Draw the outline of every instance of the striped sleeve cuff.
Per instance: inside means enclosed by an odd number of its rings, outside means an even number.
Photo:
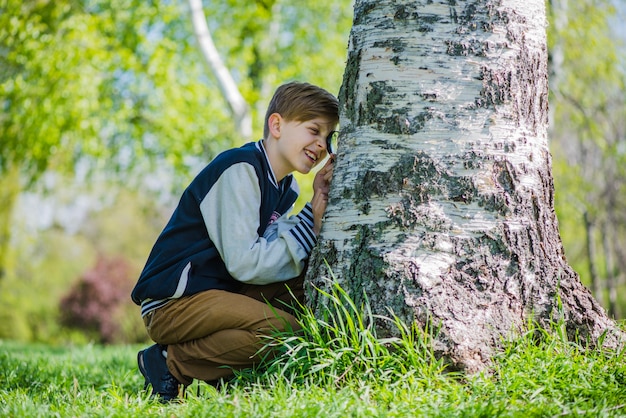
[[[314,220],[313,216],[312,207],[310,203],[307,203],[301,211],[297,216],[300,220],[306,222],[312,229],[314,226]]]
[[[313,230],[314,222],[311,204],[307,203],[297,217],[301,222],[297,223],[290,231],[291,235],[297,240],[301,247],[303,247],[307,253],[310,253],[317,241],[317,238]]]

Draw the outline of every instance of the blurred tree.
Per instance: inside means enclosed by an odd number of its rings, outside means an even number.
[[[238,134],[244,139],[251,139],[252,134],[252,130],[250,110],[249,106],[241,94],[238,87],[231,74],[225,66],[214,43],[207,24],[203,9],[201,0],[188,0],[194,31],[200,50],[216,80],[224,98],[228,104],[232,114]]]
[[[552,0],[549,5],[552,24],[548,33],[551,56],[551,99],[552,116],[550,137],[553,152],[556,192],[556,206],[566,251],[572,264],[612,316],[619,317],[616,285],[622,280],[626,271],[626,133],[626,75],[620,60],[624,46],[622,40],[615,36],[615,28],[610,25],[615,11],[612,2],[605,0],[584,0],[580,1]]]

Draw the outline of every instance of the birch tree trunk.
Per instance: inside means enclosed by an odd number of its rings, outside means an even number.
[[[206,62],[216,79],[221,92],[231,111],[236,128],[239,135],[246,139],[252,139],[252,123],[249,106],[241,94],[237,85],[221,58],[214,43],[207,24],[201,0],[188,0],[191,19],[194,29],[194,34],[199,46],[201,52]]]
[[[554,209],[551,158],[547,144],[548,102],[546,23],[544,0],[446,1],[356,0],[343,85],[340,92],[341,114],[338,158],[321,240],[311,260],[308,276],[313,285],[327,290],[328,264],[340,285],[358,302],[365,291],[374,314],[389,315],[388,308],[406,322],[440,327],[434,349],[458,368],[473,372],[484,368],[502,340],[524,330],[531,318],[548,327],[550,322],[563,318],[569,335],[596,341],[605,332],[604,344],[617,345],[621,334],[565,260]],[[309,302],[313,307],[324,301],[309,287]],[[381,336],[393,333],[383,321],[376,326]]]

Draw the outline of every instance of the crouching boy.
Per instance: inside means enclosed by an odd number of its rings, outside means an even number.
[[[156,344],[138,353],[138,365],[147,386],[152,385],[152,394],[165,402],[176,398],[180,390],[196,379],[213,382],[231,375],[233,371],[254,366],[266,353],[258,351],[264,346],[263,337],[275,331],[298,330],[298,325],[289,306],[294,306],[292,296],[302,298],[302,273],[320,230],[334,164],[330,157],[314,178],[312,199],[297,216],[288,215],[298,196],[298,188],[292,172],[308,173],[328,155],[327,139],[338,123],[338,103],[336,98],[325,90],[307,83],[293,82],[281,86],[277,89],[267,109],[263,139],[223,152],[204,168],[185,190],[174,213],[155,243],[132,294],[133,301],[138,304],[149,336]]]

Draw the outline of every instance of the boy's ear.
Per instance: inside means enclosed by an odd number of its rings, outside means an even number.
[[[277,138],[281,137],[280,136],[281,127],[283,120],[280,114],[278,113],[272,113],[268,118],[268,125],[269,131],[271,135]]]

